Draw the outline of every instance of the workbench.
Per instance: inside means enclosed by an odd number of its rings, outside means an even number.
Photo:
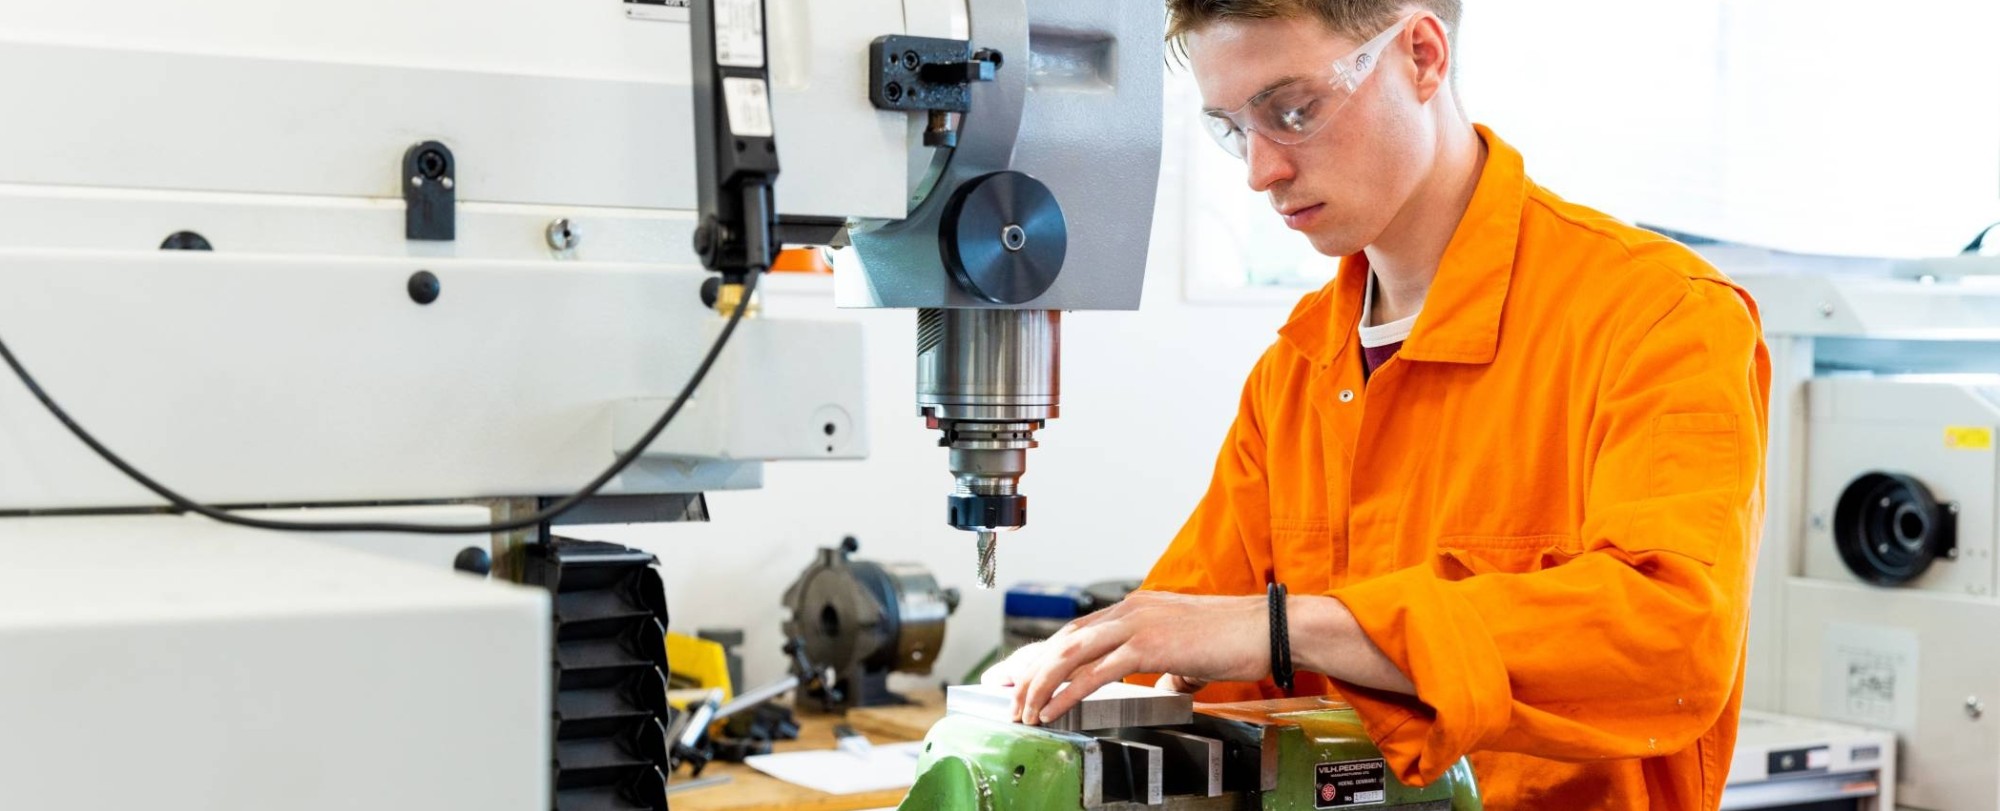
[[[673,793],[669,804],[677,811],[859,811],[898,806],[907,790],[898,789],[842,795],[828,794],[772,778],[742,763],[709,763],[700,776],[729,775],[730,782]],[[943,695],[939,692],[910,693],[914,705],[854,710],[846,716],[798,713],[800,732],[798,740],[776,742],[774,752],[835,748],[833,726],[845,722],[877,744],[919,740],[943,714]],[[684,771],[675,774],[669,784],[690,778]]]

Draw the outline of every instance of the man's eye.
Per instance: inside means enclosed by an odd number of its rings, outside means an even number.
[[[1290,131],[1297,132],[1302,130],[1311,123],[1315,116],[1318,106],[1318,100],[1312,100],[1301,106],[1287,108],[1280,114],[1279,121],[1281,128]]]

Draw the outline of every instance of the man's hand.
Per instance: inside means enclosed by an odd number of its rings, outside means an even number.
[[[1034,642],[1017,649],[1012,655],[982,672],[980,683],[989,686],[1011,687],[1017,685],[1015,674],[1024,670],[1040,656],[1045,642]],[[1208,685],[1206,681],[1165,673],[1155,683],[1155,689],[1184,693],[1196,693]]]
[[[1074,621],[1046,641],[1028,645],[982,674],[982,684],[1014,687],[1013,718],[1036,725],[1061,715],[1098,688],[1136,673],[1163,672],[1158,688],[1192,693],[1212,681],[1251,681],[1264,678],[1270,671],[1269,615],[1267,597],[1191,596],[1141,590],[1111,608]],[[1416,687],[1365,635],[1344,605],[1332,597],[1291,595],[1286,602],[1294,667],[1362,686],[1413,695]]]
[[[1270,658],[1268,604],[1264,596],[1234,597],[1194,596],[1141,591],[1133,593],[1115,606],[1074,621],[1046,641],[1026,646],[981,676],[984,684],[1015,687],[1013,716],[1024,723],[1037,724],[1058,717],[1100,687],[1135,673],[1161,672],[1160,688],[1191,692],[1211,681],[1254,681],[1269,674]]]

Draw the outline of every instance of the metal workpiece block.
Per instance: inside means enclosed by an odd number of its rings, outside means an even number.
[[[1170,726],[1190,723],[1193,719],[1193,701],[1190,695],[1115,682],[1099,689],[1062,716],[1039,726],[1058,731],[1091,731],[1138,727]],[[1011,721],[1013,688],[983,685],[960,685],[947,688],[946,712],[968,714],[999,721]]]
[[[1115,738],[1099,737],[1098,742],[1101,751],[1100,796],[1107,802],[1121,800],[1155,806],[1163,802],[1163,768],[1161,747],[1149,744]],[[1086,786],[1086,797],[1090,793]]]
[[[1223,794],[1223,769],[1225,745],[1222,740],[1173,729],[1140,727],[1118,730],[1112,737],[1125,741],[1149,744],[1162,750],[1163,791],[1170,795],[1188,795],[1214,798]]]

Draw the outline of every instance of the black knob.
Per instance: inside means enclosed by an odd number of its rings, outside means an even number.
[[[407,292],[411,299],[421,305],[428,305],[434,302],[441,294],[441,282],[436,275],[429,271],[425,270],[414,273],[407,282]]]
[[[711,276],[704,280],[700,289],[700,298],[705,308],[711,309],[715,308],[719,299],[720,290],[723,283],[719,277]]]
[[[483,576],[491,575],[491,559],[490,554],[486,549],[475,546],[468,546],[457,553],[453,563],[453,568],[458,571]]]
[[[163,250],[187,250],[212,251],[212,245],[201,234],[191,231],[178,231],[166,237],[159,247]]]

